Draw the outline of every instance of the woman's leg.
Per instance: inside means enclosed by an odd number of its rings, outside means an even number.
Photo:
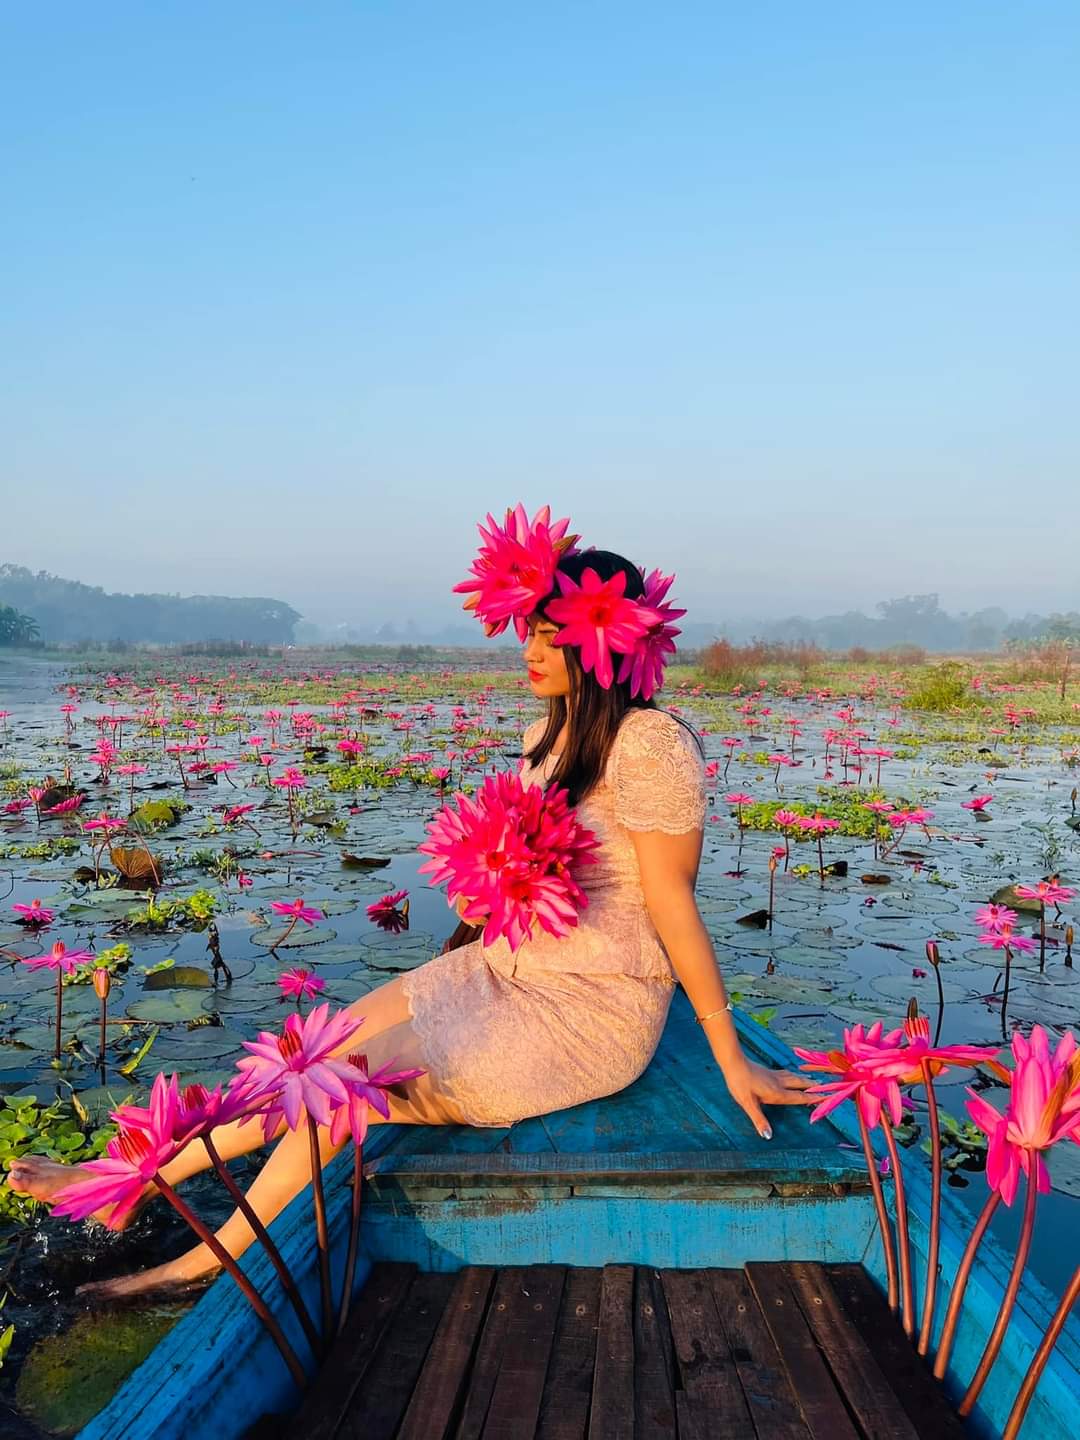
[[[370,1051],[370,1043],[380,1034],[410,1018],[399,977],[381,985],[347,1007],[350,1015],[363,1021],[363,1027],[349,1044],[336,1053],[362,1048]],[[48,1204],[58,1191],[92,1173],[39,1156],[27,1155],[12,1162],[6,1181],[10,1188]],[[232,1159],[265,1145],[260,1121],[253,1120],[246,1124],[237,1122],[217,1128],[214,1133],[215,1148],[224,1160]],[[210,1167],[211,1162],[203,1144],[193,1143],[161,1172],[172,1186]],[[158,1193],[148,1186],[147,1199]],[[283,1121],[276,1135],[281,1136],[285,1128]],[[427,1123],[440,1123],[436,1118]]]
[[[267,1162],[247,1191],[247,1200],[264,1224],[269,1225],[296,1195],[310,1183],[310,1147],[306,1129],[283,1133]],[[396,997],[389,994],[371,1016],[372,1028],[367,1034],[364,1047],[373,1070],[396,1059],[404,1069],[420,1064],[418,1043],[408,1016],[408,1009],[396,981],[374,993],[380,995],[394,987]],[[173,1261],[138,1274],[81,1287],[82,1292],[113,1296],[190,1282],[217,1268],[217,1262],[206,1247],[200,1243]],[[388,1093],[389,1123],[438,1124],[465,1123],[452,1102],[438,1091],[430,1076],[423,1075],[408,1083],[407,1099]],[[231,1255],[240,1256],[256,1236],[239,1210],[235,1210],[216,1235]],[[320,1157],[323,1165],[343,1147],[332,1145],[327,1129],[318,1127]],[[384,1020],[403,1014],[404,1018],[375,1031],[375,1015]],[[372,1124],[382,1123],[382,1117],[372,1110],[369,1117]],[[242,1129],[239,1139],[247,1140]],[[353,1051],[355,1044],[343,1048]]]

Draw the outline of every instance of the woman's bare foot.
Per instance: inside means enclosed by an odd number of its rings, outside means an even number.
[[[178,1298],[203,1291],[223,1270],[207,1253],[205,1262],[197,1257],[201,1246],[176,1260],[136,1273],[84,1284],[77,1288],[77,1295],[92,1302],[104,1300],[121,1300],[138,1297],[157,1298]],[[208,1268],[197,1268],[208,1263]]]
[[[6,1184],[14,1191],[28,1195],[43,1204],[50,1205],[60,1190],[81,1180],[92,1178],[93,1173],[79,1166],[66,1165],[42,1156],[26,1155],[12,1161],[6,1177]],[[123,1230],[132,1224],[152,1195],[154,1187],[148,1186],[141,1201],[116,1229]],[[113,1207],[107,1206],[92,1217],[103,1222]]]

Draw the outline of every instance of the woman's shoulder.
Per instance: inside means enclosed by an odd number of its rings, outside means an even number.
[[[654,709],[636,709],[625,715],[613,745],[607,775],[614,797],[616,819],[630,830],[658,830],[676,834],[703,827],[705,808],[704,762],[697,742],[690,729],[669,713]]]
[[[684,756],[704,765],[696,740],[689,730],[667,711],[641,707],[635,707],[626,712],[615,735],[606,767],[610,781],[618,772],[624,772],[636,762],[653,762],[666,756]]]
[[[679,748],[687,749],[695,755],[700,755],[693,733],[671,713],[655,708],[636,707],[627,711],[621,722],[611,750],[623,756],[637,754],[653,754]]]

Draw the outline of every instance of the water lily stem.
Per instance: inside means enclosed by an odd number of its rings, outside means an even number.
[[[881,1123],[884,1133],[894,1180],[901,1295],[901,1318],[904,1331],[910,1340],[914,1337],[914,1298],[906,1194],[901,1163],[895,1138],[889,1118],[882,1112]]]
[[[999,1314],[969,1387],[958,1408],[958,1414],[962,1417],[968,1416],[973,1408],[1001,1348],[1012,1314],[1030,1247],[1038,1192],[1037,1184],[1033,1183],[1033,1176],[1029,1175],[1023,1220],[1008,1284],[1000,1306]]]
[[[322,1326],[324,1344],[330,1346],[333,1330],[333,1314],[330,1263],[325,1199],[317,1123],[309,1110],[307,1116],[313,1196],[320,1278]]]
[[[350,1308],[358,1245],[361,1205],[362,1175],[362,1145],[356,1144],[354,1148],[354,1159],[351,1208],[350,1235],[343,1282],[337,1333],[340,1336],[346,1324]]]
[[[1069,1315],[1080,1296],[1080,1267],[1078,1267],[1056,1310],[1049,1326],[1033,1358],[1028,1371],[1018,1392],[1003,1432],[1003,1440],[1014,1440],[1019,1432],[1035,1389]]]
[[[896,1312],[898,1305],[898,1279],[891,1224],[885,1202],[881,1180],[871,1142],[869,1129],[860,1107],[856,1105],[863,1148],[882,1240],[887,1280],[888,1303],[891,1311]]]
[[[292,1276],[271,1236],[217,1151],[209,1134],[204,1134],[202,1140],[212,1164],[223,1184],[267,1254],[303,1329],[314,1359],[318,1359],[321,1349],[318,1333]]]
[[[305,1389],[307,1382],[307,1376],[299,1360],[280,1327],[261,1296],[234,1258],[205,1224],[187,1205],[159,1172],[154,1177],[154,1183],[165,1198],[188,1224],[233,1279],[275,1342],[298,1388]]]
[[[977,1250],[1000,1201],[1000,1193],[994,1189],[988,1196],[966,1246],[954,1279],[933,1369],[935,1379],[943,1380],[947,1370],[966,1286]]]
[[[63,970],[58,966],[56,972],[56,1010],[55,1021],[56,1033],[54,1053],[54,1059],[59,1062],[61,1054],[62,1023],[63,987]]]
[[[929,1062],[924,1060],[920,1066],[927,1099],[931,1146],[932,1185],[931,1208],[926,1276],[924,1288],[922,1320],[917,1348],[918,1354],[924,1356],[928,1353],[934,1318],[940,1239],[940,1227],[942,1164],[940,1121]]]

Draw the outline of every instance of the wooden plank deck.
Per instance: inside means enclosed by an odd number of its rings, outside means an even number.
[[[544,1265],[503,1268],[468,1266],[455,1275],[426,1273],[393,1262],[376,1265],[343,1335],[299,1414],[280,1420],[277,1434],[316,1440],[562,1440],[890,1440],[962,1440],[963,1428],[860,1266],[789,1262],[751,1264],[744,1269],[658,1270],[627,1265],[585,1268]]]

